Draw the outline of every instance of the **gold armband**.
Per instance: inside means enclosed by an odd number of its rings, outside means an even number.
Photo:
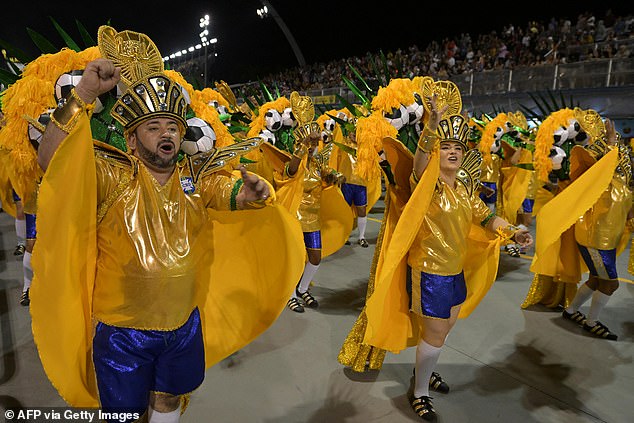
[[[628,218],[626,222],[626,227],[630,232],[634,232],[634,218]]]
[[[435,132],[430,130],[426,127],[425,127],[419,138],[417,146],[418,149],[425,153],[429,153],[437,146],[439,138]]]
[[[86,112],[89,113],[94,108],[94,104],[86,104],[77,94],[74,87],[70,92],[60,103],[62,103],[52,112],[50,119],[58,128],[67,133],[70,133],[76,124],[82,112]]]

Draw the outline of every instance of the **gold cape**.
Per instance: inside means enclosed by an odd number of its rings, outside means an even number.
[[[97,252],[96,235],[96,181],[94,155],[88,117],[82,117],[69,136],[64,140],[50,163],[41,185],[37,225],[38,238],[33,255],[34,280],[31,289],[31,312],[33,336],[44,369],[49,379],[64,400],[73,407],[98,407],[98,396],[92,359],[93,320],[91,310]],[[209,210],[209,233],[213,235],[214,257],[208,268],[199,270],[211,278],[199,281],[198,304],[201,313],[207,368],[245,346],[270,327],[284,309],[303,271],[305,252],[298,221],[284,208],[275,204],[261,209],[232,212]]]
[[[407,253],[419,230],[434,193],[439,174],[439,153],[437,149],[431,154],[430,161],[414,190],[408,198],[406,185],[412,170],[411,164],[413,159],[405,157],[410,153],[396,144],[401,142],[385,137],[384,144],[386,153],[395,173],[398,187],[390,187],[388,204],[390,208],[396,207],[395,211],[387,209],[384,219],[390,219],[386,227],[382,228],[380,252],[376,264],[373,291],[367,298],[365,307],[359,319],[367,320],[365,327],[353,326],[356,336],[348,336],[341,351],[354,349],[353,342],[360,342],[357,351],[367,352],[369,346],[397,353],[406,348],[417,344],[419,339],[418,326],[413,323],[409,309],[409,297],[406,290]],[[472,312],[486,294],[494,281],[497,273],[501,240],[497,237],[487,234],[483,228],[473,225],[468,238],[468,255],[464,269],[467,286],[467,298],[461,309],[459,317],[464,319]],[[351,362],[365,362],[362,358],[358,357]],[[400,158],[393,157],[394,151],[399,151]],[[371,351],[377,358],[379,352]],[[398,209],[402,206],[402,211],[399,216]]]

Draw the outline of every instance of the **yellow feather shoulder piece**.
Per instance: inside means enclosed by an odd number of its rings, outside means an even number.
[[[544,181],[548,181],[548,175],[552,169],[552,163],[550,159],[550,151],[554,142],[554,134],[557,129],[561,127],[567,127],[570,119],[574,117],[574,111],[568,108],[564,108],[550,114],[540,125],[537,132],[535,141],[534,166],[539,180]]]
[[[487,165],[491,163],[492,160],[491,155],[491,147],[495,140],[495,134],[498,128],[505,129],[508,116],[504,113],[499,113],[496,117],[487,123],[482,132],[481,138],[478,144],[478,148],[482,155],[482,159]]]
[[[398,134],[397,130],[378,113],[374,113],[367,117],[359,118],[357,124],[356,137],[358,148],[357,146],[358,173],[366,181],[371,180],[380,175],[380,168],[377,166],[379,161],[378,153],[382,151],[383,147],[382,142],[383,138],[388,137],[396,138]]]

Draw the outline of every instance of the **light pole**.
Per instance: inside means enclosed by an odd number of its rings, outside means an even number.
[[[207,52],[207,47],[209,43],[207,39],[208,33],[209,35],[208,26],[210,21],[208,13],[204,17],[200,18],[199,26],[204,30],[199,34],[200,36],[201,42],[204,47],[204,56],[205,54],[204,63],[204,83],[203,87],[207,87],[207,59],[208,61]]]
[[[283,32],[292,48],[293,51],[299,63],[300,67],[304,67],[306,63],[302,53],[298,45],[289,29],[269,1],[265,0],[261,0],[263,8],[257,10],[258,16],[262,19],[266,17],[270,14],[275,20]]]

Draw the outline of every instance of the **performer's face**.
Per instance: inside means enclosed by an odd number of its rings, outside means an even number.
[[[441,169],[446,170],[458,170],[462,162],[464,152],[462,147],[460,143],[451,141],[443,141],[440,145],[440,165]]]
[[[129,136],[127,140],[128,146],[134,155],[143,161],[146,166],[158,169],[168,169],[173,167],[176,163],[182,139],[182,135],[181,128],[175,120],[168,118],[161,117],[148,120],[139,125]]]

